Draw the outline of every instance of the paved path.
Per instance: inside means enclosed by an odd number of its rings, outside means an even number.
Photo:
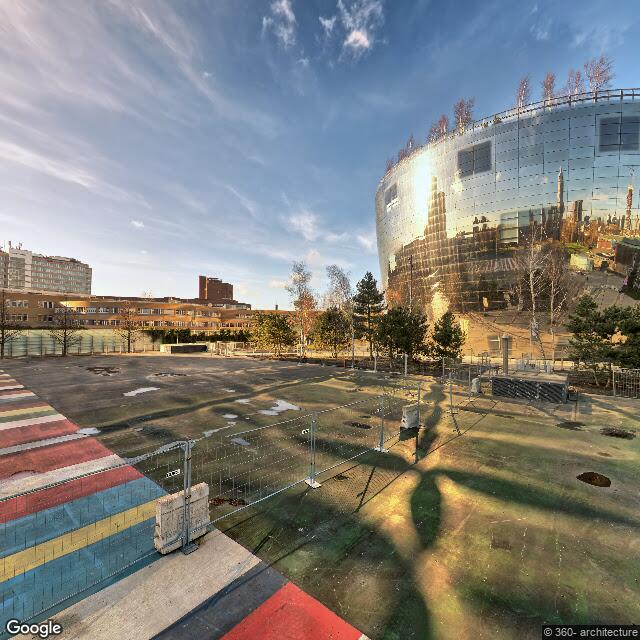
[[[155,522],[155,500],[164,493],[160,487],[133,468],[94,438],[78,433],[78,427],[7,374],[0,372],[0,639],[8,619],[30,620],[44,617],[115,580],[127,571],[158,558],[153,545],[153,530]]]

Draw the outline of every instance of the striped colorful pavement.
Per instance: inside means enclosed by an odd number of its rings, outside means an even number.
[[[239,577],[168,627],[154,636],[154,640],[241,640],[367,640],[366,636],[315,599],[290,582],[276,570],[262,562],[258,562]]]
[[[156,499],[164,493],[160,487],[133,468],[94,438],[79,433],[78,427],[7,374],[0,370],[0,638],[8,619],[15,618],[23,621],[47,615],[112,582],[131,568],[140,566],[158,557],[153,545]]]

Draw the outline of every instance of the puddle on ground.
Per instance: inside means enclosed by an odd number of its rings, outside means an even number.
[[[231,443],[237,444],[241,446],[251,446],[249,442],[244,439],[240,437],[236,437],[231,439]]]
[[[123,393],[124,396],[131,397],[135,396],[152,391],[159,390],[159,388],[155,387],[141,387],[143,388],[139,388],[132,391]]]
[[[579,480],[588,484],[599,487],[608,487],[611,485],[611,481],[608,477],[601,474],[597,472],[585,472],[575,477]]]
[[[235,393],[235,390],[233,389],[223,389],[224,392],[231,393]]]
[[[283,400],[276,400],[275,404],[269,409],[259,411],[260,414],[271,416],[276,416],[280,413],[288,410],[299,411],[300,407]]]
[[[238,415],[230,413],[227,413],[222,415],[222,417],[228,420],[233,420],[239,417],[238,416]]]
[[[238,399],[234,401],[241,404],[248,404],[250,403],[250,399],[246,398],[241,398],[243,399]]]
[[[492,549],[496,549],[509,550],[509,552],[512,548],[511,543],[507,540],[503,540],[497,539],[492,536],[491,545],[490,545]]]
[[[87,370],[101,376],[108,377],[112,376],[120,372],[120,369],[116,367],[106,367],[95,366],[91,367],[86,367]]]
[[[611,454],[604,452],[598,452],[598,455],[605,457],[612,457]]]
[[[635,434],[633,432],[627,431],[621,428],[615,427],[605,427],[601,429],[601,434],[607,436],[619,438],[624,439],[631,439],[635,438]]]
[[[340,481],[344,481],[349,479],[349,476],[342,474],[338,474],[332,477],[335,478],[333,479]]]
[[[346,421],[343,423],[347,426],[355,427],[361,429],[372,429],[371,425],[360,422],[354,421]]]
[[[81,428],[83,429],[79,429],[77,433],[85,435],[95,435],[100,433],[100,430],[96,428]]]

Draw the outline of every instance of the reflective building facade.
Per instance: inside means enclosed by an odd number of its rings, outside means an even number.
[[[390,303],[404,304],[436,316],[448,308],[458,312],[492,310],[513,307],[514,255],[533,239],[576,245],[584,251],[598,247],[601,239],[640,236],[640,223],[636,179],[640,174],[640,90],[613,90],[531,105],[487,118],[431,144],[408,149],[394,166],[390,166],[379,184],[375,197],[377,238],[382,281]]]

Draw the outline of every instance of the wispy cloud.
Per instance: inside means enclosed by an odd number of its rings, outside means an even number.
[[[303,209],[286,217],[286,222],[291,229],[303,237],[306,241],[315,241],[319,234],[318,227],[318,220],[316,215],[312,212],[303,208]]]
[[[274,0],[270,6],[270,11],[269,15],[263,17],[262,26],[263,34],[271,30],[284,49],[289,49],[295,45],[296,41],[296,18],[290,0]]]
[[[338,0],[338,14],[346,34],[343,44],[343,50],[357,58],[372,48],[376,40],[376,32],[384,21],[383,5],[381,0],[354,0],[348,5],[342,0]]]
[[[136,229],[141,229],[145,228],[145,223],[141,220],[131,220],[130,223],[131,226]]]
[[[335,26],[337,20],[337,16],[335,15],[327,19],[326,17],[319,16],[319,21],[323,29],[324,33],[326,37],[330,36]]]

